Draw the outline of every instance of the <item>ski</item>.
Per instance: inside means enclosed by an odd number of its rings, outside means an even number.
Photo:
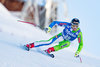
[[[37,48],[37,52],[38,52],[45,55],[50,57],[53,58],[55,57],[54,54],[50,54],[44,50],[42,50],[39,48]],[[24,50],[29,51],[30,51],[30,48],[26,47],[26,45],[24,45],[23,48]]]
[[[54,54],[50,54],[44,50],[42,50],[39,48],[37,48],[37,52],[38,52],[42,54],[50,57],[53,58],[55,57]]]
[[[53,58],[55,57],[54,54],[50,54],[45,51],[44,51],[47,55]]]
[[[25,50],[29,51],[31,49],[25,46],[27,45],[25,45],[23,46]]]

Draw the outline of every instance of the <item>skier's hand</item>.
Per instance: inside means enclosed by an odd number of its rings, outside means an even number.
[[[51,27],[50,27],[43,29],[47,32],[45,33],[49,33],[51,31]]]
[[[75,56],[76,58],[79,57],[79,51],[76,51]]]

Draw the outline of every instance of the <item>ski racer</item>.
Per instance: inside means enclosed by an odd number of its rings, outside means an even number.
[[[54,43],[59,39],[62,41],[59,41],[59,44],[49,48],[46,50],[45,51],[50,54],[52,52],[57,51],[70,46],[70,43],[76,39],[77,37],[79,45],[77,51],[75,53],[75,57],[79,56],[79,54],[81,51],[83,47],[83,40],[82,33],[79,27],[80,22],[79,19],[75,18],[73,18],[70,23],[66,22],[57,21],[53,21],[49,26],[50,27],[46,28],[46,32],[50,32],[53,26],[56,24],[60,26],[63,26],[64,28],[62,32],[54,36],[48,40],[44,40],[38,41],[28,44],[26,44],[26,46],[28,49],[42,46],[50,45]]]

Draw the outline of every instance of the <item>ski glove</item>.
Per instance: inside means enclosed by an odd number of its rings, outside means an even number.
[[[51,27],[47,27],[49,28],[45,28],[46,33],[49,33],[51,31]]]
[[[76,51],[75,56],[75,57],[79,57],[79,51]]]

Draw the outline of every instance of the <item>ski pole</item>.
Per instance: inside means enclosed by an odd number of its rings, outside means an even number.
[[[78,58],[79,58],[80,62],[81,63],[82,63],[82,59],[79,55],[75,57]]]
[[[82,63],[82,60],[80,56],[79,55],[77,56],[80,60],[80,63]]]
[[[82,60],[80,56],[79,57],[81,64],[82,62]]]

